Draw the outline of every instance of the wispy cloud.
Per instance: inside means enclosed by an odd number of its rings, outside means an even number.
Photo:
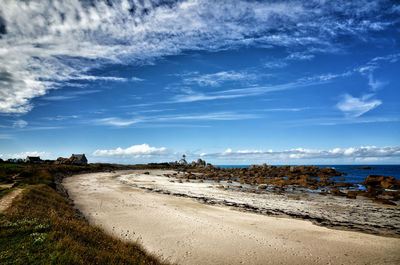
[[[283,68],[287,66],[288,64],[289,63],[284,60],[283,60],[273,59],[275,60],[271,60],[264,63],[263,66],[266,68],[274,69]]]
[[[359,98],[352,96],[348,94],[344,94],[342,98],[337,104],[337,108],[343,112],[348,116],[354,117],[358,117],[382,104],[382,101],[377,99],[370,99],[375,95],[371,94],[365,95]]]
[[[0,134],[0,139],[3,140],[9,140],[14,138],[12,135],[8,134]]]
[[[371,91],[375,92],[380,89],[384,87],[384,86],[388,84],[388,82],[386,81],[382,81],[374,79],[372,72],[370,72],[368,76],[368,84],[370,88]]]
[[[395,63],[399,61],[400,59],[400,53],[395,53],[393,54],[388,54],[390,55],[376,57],[372,59],[365,64],[361,66],[355,68],[354,71],[360,73],[368,78],[368,84],[370,88],[370,90],[374,92],[378,90],[388,84],[388,82],[387,81],[383,81],[377,80],[374,78],[374,71],[380,67],[382,63]]]
[[[334,50],[338,37],[349,36],[360,39],[366,39],[367,32],[384,30],[392,25],[389,14],[396,13],[397,7],[389,1],[375,1],[367,3],[363,0],[349,1],[289,1],[276,2],[266,1],[200,1],[196,0],[178,1],[101,1],[89,2],[76,0],[66,1],[2,1],[1,21],[3,29],[0,33],[0,113],[26,113],[32,109],[31,99],[45,94],[60,83],[76,80],[97,80],[126,81],[119,77],[95,77],[90,75],[90,70],[112,63],[121,64],[129,63],[138,64],[150,63],[163,56],[179,54],[188,50],[203,50],[214,51],[252,45],[265,48],[275,46],[286,48],[330,50]]]
[[[311,108],[305,107],[301,108],[278,108],[264,109],[261,111],[270,112],[297,112],[309,109]]]
[[[16,128],[23,128],[27,126],[28,124],[29,123],[24,120],[17,120],[13,122],[13,127]]]
[[[82,97],[80,96],[88,95],[101,92],[101,90],[84,90],[80,91],[77,91],[67,92],[61,95],[47,96],[42,97],[43,100],[50,101],[54,101],[67,100],[74,99]]]
[[[146,80],[138,77],[132,77],[128,80],[135,82],[141,82]]]
[[[277,58],[271,58],[267,60],[263,63],[263,67],[271,69],[276,69],[283,68],[287,66],[293,61],[302,61],[314,59],[315,55],[310,53],[311,52],[292,52],[287,56],[283,58],[275,59]]]
[[[143,123],[156,123],[165,122],[188,121],[214,121],[231,120],[235,120],[252,119],[259,118],[259,116],[255,114],[249,114],[230,112],[214,112],[216,113],[198,114],[175,115],[159,116],[151,116],[134,118],[128,119],[122,119],[118,117],[110,117],[98,119],[93,120],[93,123],[99,125],[106,125],[120,127],[124,127],[136,124]]]
[[[58,115],[54,117],[48,117],[44,118],[45,120],[54,121],[60,121],[72,119],[77,119],[81,117],[78,115]]]
[[[116,117],[106,117],[108,118],[95,119],[93,122],[98,125],[109,125],[113,126],[122,127],[129,126],[138,123],[143,122],[143,120],[141,119],[123,119]]]
[[[310,60],[314,58],[316,56],[313,54],[311,54],[307,52],[294,52],[290,54],[284,59],[289,60]]]
[[[130,79],[121,77],[106,76],[102,76],[84,75],[79,75],[75,76],[71,76],[70,79],[73,80],[77,80],[92,81],[96,81],[100,80],[105,81],[112,81],[125,82],[129,80],[136,81],[142,81],[142,79],[136,78],[134,77]]]
[[[287,120],[281,121],[281,124],[286,126],[293,127],[316,126],[334,126],[338,125],[357,124],[380,123],[396,122],[400,121],[400,118],[396,117],[382,117],[377,116],[367,117],[359,116],[361,117],[345,116],[340,117],[335,118],[331,117],[311,118],[307,119],[303,119]]]
[[[360,124],[377,123],[396,122],[400,121],[400,119],[395,117],[367,117],[369,118],[361,117],[345,117],[347,118],[337,119],[319,119],[311,121],[312,124],[314,124],[326,126],[330,126],[348,124]]]
[[[337,78],[344,77],[351,75],[350,71],[345,72],[337,74],[331,74],[331,73],[308,77],[304,77],[292,82],[281,84],[266,86],[253,86],[245,88],[231,89],[216,91],[207,93],[195,92],[188,94],[182,94],[174,96],[168,103],[180,103],[200,101],[205,101],[223,99],[228,99],[261,95],[264,94],[276,91],[281,91],[286,90],[317,85],[329,82],[333,79]]]
[[[190,84],[195,83],[201,86],[211,86],[215,87],[220,85],[225,82],[232,81],[238,82],[239,81],[243,82],[244,81],[254,81],[258,79],[260,75],[253,73],[244,72],[230,71],[222,71],[216,73],[199,75],[199,74],[188,76],[186,75],[182,82],[185,84]]]

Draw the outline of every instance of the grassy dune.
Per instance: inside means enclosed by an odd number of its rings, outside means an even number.
[[[4,213],[0,213],[0,264],[162,264],[159,260],[145,252],[138,244],[123,242],[104,233],[100,228],[88,225],[84,220],[78,217],[73,207],[68,203],[67,199],[60,195],[55,189],[54,174],[64,174],[77,172],[103,170],[104,165],[91,166],[85,167],[41,165],[21,166],[16,165],[6,166],[1,167],[1,173],[9,172],[1,177],[0,182],[4,183],[14,180],[10,177],[10,172],[18,175],[13,187],[25,188],[23,193],[15,199],[9,209]],[[12,188],[1,192],[7,194]]]

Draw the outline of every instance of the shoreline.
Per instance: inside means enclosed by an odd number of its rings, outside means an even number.
[[[305,194],[293,194],[287,191],[278,195],[268,191],[258,191],[256,193],[235,189],[221,189],[223,183],[207,182],[208,183],[185,182],[180,182],[179,178],[168,177],[168,182],[161,180],[165,177],[157,176],[138,176],[134,177],[130,180],[125,177],[130,175],[121,173],[117,178],[125,184],[156,193],[180,197],[190,198],[209,205],[217,205],[231,207],[236,210],[266,215],[310,221],[316,225],[340,230],[353,231],[383,236],[400,238],[400,207],[378,204],[372,202],[364,199],[350,199],[328,195],[323,196],[315,193],[311,195]],[[194,187],[201,185],[202,189]],[[356,220],[363,217],[363,221]]]
[[[169,262],[181,264],[219,264],[223,263],[238,264],[242,262],[251,264],[268,263],[320,264],[324,262],[361,264],[366,262],[392,264],[400,263],[400,242],[399,238],[377,236],[358,232],[334,229],[314,225],[306,220],[239,211],[228,202],[223,206],[210,200],[209,204],[181,195],[165,194],[161,191],[144,189],[145,182],[141,182],[142,188],[132,186],[122,182],[118,176],[128,173],[135,173],[155,184],[151,178],[158,177],[164,170],[151,170],[149,175],[141,174],[148,170],[136,170],[112,173],[81,174],[65,178],[63,183],[75,205],[84,215],[91,224],[101,226],[106,232],[124,240],[139,241],[146,249]],[[234,251],[238,243],[249,253],[245,254]]]

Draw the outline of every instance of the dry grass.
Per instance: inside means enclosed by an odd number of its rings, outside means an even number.
[[[23,194],[16,198],[10,208],[4,213],[0,213],[0,264],[162,264],[159,260],[145,252],[138,244],[123,242],[106,234],[98,227],[91,226],[77,215],[73,207],[55,190],[57,179],[63,176],[81,173],[127,169],[149,168],[151,166],[145,165],[126,166],[109,164],[92,164],[85,166],[38,164],[12,164],[2,163],[0,167],[0,184],[14,184],[11,188],[0,188],[0,198],[17,187],[24,188]],[[161,168],[165,165],[157,165]]]
[[[104,233],[100,228],[91,226],[77,216],[72,206],[59,194],[47,185],[41,184],[27,187],[20,198],[15,200],[5,215],[0,217],[0,264],[7,264],[161,264],[156,258],[146,253],[139,245],[120,241]]]

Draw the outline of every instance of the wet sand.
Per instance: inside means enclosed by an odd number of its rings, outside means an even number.
[[[215,206],[202,203],[190,197],[181,197],[152,192],[129,184],[133,181],[126,177],[126,173],[97,173],[78,175],[66,178],[63,183],[75,205],[84,214],[91,224],[101,226],[106,232],[125,240],[139,241],[147,250],[170,262],[180,264],[400,264],[400,239],[373,235],[357,232],[336,230],[314,225],[309,221],[287,218],[276,217],[247,212],[241,212],[226,206]],[[144,175],[140,172],[134,172],[136,184],[142,182],[142,185],[162,185],[156,181],[165,172],[153,170],[150,175]],[[216,196],[220,196],[221,191],[208,187]]]

